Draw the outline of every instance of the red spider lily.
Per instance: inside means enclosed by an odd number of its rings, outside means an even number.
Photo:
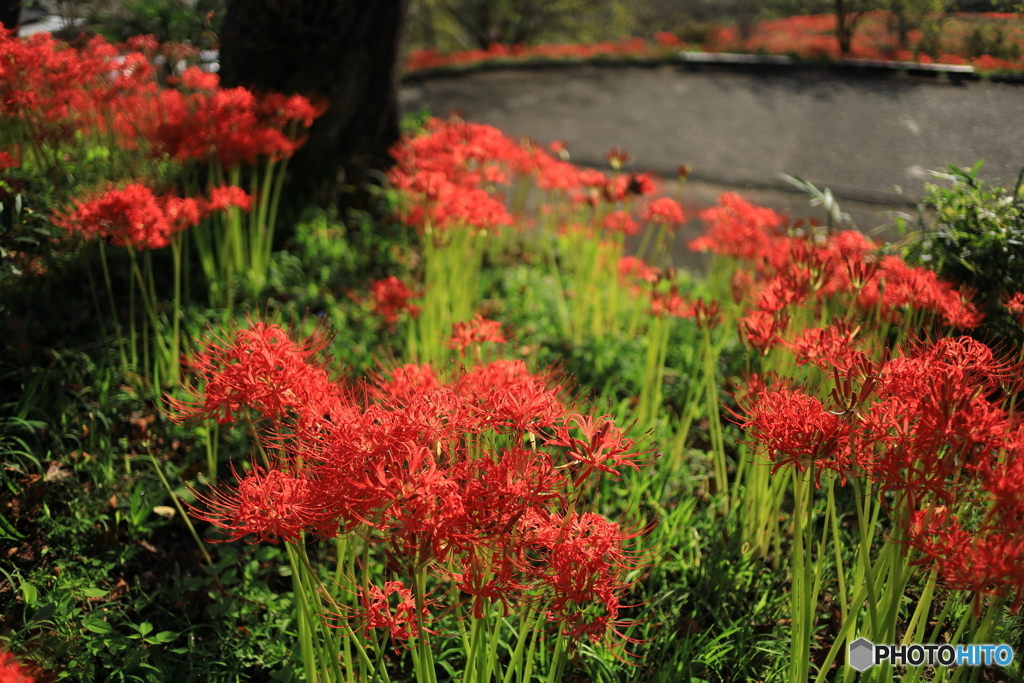
[[[0,171],[20,166],[21,162],[20,146],[15,145],[13,149],[8,151],[0,151]]]
[[[1024,292],[1018,292],[1005,299],[1004,305],[1009,313],[1015,317],[1019,325],[1024,326]]]
[[[406,588],[402,581],[391,581],[385,583],[383,589],[375,585],[369,586],[369,592],[364,591],[359,598],[363,609],[356,619],[363,624],[364,633],[369,634],[370,629],[388,629],[390,636],[396,640],[405,641],[418,636],[421,621],[425,623],[429,617],[428,605],[424,604],[418,615],[416,601],[411,590]]]
[[[706,234],[690,243],[690,249],[709,251],[753,264],[754,272],[739,270],[734,274],[733,297],[738,302],[749,297],[758,311],[779,316],[790,307],[822,302],[826,297],[843,297],[856,302],[857,307],[866,312],[877,310],[882,319],[892,321],[907,310],[923,311],[953,327],[974,328],[980,323],[981,316],[969,299],[969,292],[956,290],[951,284],[943,282],[933,273],[922,268],[912,268],[896,256],[875,257],[876,244],[855,231],[844,231],[828,237],[790,237],[784,233],[784,219],[771,211],[752,206],[735,195],[722,194],[717,207],[706,210],[700,215],[708,225]],[[751,343],[763,343],[771,337],[756,334]],[[764,325],[757,325],[758,331],[768,332]]]
[[[232,541],[252,534],[257,541],[277,542],[281,540],[297,542],[305,528],[319,527],[316,520],[325,514],[310,497],[310,489],[307,480],[278,469],[265,470],[256,465],[239,479],[236,489],[217,488],[209,495],[195,492],[199,506],[190,506],[195,516],[229,533],[225,541]]]
[[[740,319],[738,324],[740,335],[750,346],[765,354],[773,347],[781,342],[781,336],[788,324],[788,319],[784,316],[778,317],[763,311],[755,311],[745,317]]]
[[[751,261],[761,254],[767,253],[771,244],[779,235],[779,231],[783,223],[783,218],[770,209],[755,207],[734,193],[725,193],[718,198],[719,206],[707,209],[701,212],[700,217],[709,227],[705,235],[690,242],[688,247],[694,251],[705,251]]]
[[[638,223],[634,222],[627,211],[617,210],[608,214],[604,219],[602,223],[602,227],[610,232],[623,234],[628,236],[637,234],[639,231]]]
[[[552,148],[557,157],[549,154],[536,142],[517,143],[492,127],[460,121],[431,120],[424,135],[404,140],[393,148],[392,154],[398,163],[388,174],[392,184],[401,190],[407,201],[399,216],[406,224],[420,229],[440,232],[459,227],[468,227],[485,230],[512,224],[500,186],[520,177],[530,177],[543,192],[557,193],[572,206],[587,204],[599,210],[604,202],[613,206],[634,196],[654,193],[656,187],[651,174],[621,174],[611,178],[594,169],[578,168],[564,160],[564,147],[556,145]],[[609,229],[630,234],[636,229],[626,210],[616,207],[612,211],[622,211],[604,225]],[[649,218],[655,222],[665,222],[679,217],[680,213],[662,202]],[[551,212],[553,207],[546,203],[541,210]],[[609,215],[601,210],[596,215]]]
[[[326,343],[313,337],[296,344],[280,326],[250,320],[250,327],[236,332],[234,341],[208,343],[203,351],[196,353],[189,361],[190,368],[202,378],[203,390],[188,387],[196,402],[184,402],[171,398],[168,402],[177,421],[214,418],[222,425],[234,421],[237,410],[248,406],[264,418],[277,418],[288,412],[301,410],[321,396],[337,397],[337,387],[330,382],[324,370],[308,363],[312,356]]]
[[[543,514],[528,514],[519,525],[527,551],[523,559],[523,569],[537,578],[548,588],[552,596],[547,613],[550,620],[561,622],[564,635],[576,639],[586,636],[596,642],[617,624],[621,606],[620,598],[629,585],[623,579],[623,569],[633,564],[624,543],[642,532],[625,532],[618,525],[594,513],[573,514],[566,517]],[[545,562],[538,567],[530,559],[537,555],[545,556]]]
[[[240,188],[233,186],[223,186],[212,188],[209,199],[181,198],[170,194],[159,196],[143,184],[133,183],[120,188],[112,188],[88,200],[74,200],[75,208],[56,213],[51,219],[54,224],[88,238],[99,237],[119,246],[128,246],[140,249],[156,249],[168,246],[180,232],[197,225],[212,212],[237,207],[247,211],[251,204],[251,198]]]
[[[272,424],[255,436],[280,456],[272,468],[255,467],[234,486],[199,496],[200,516],[225,530],[230,538],[297,539],[304,530],[326,537],[356,530],[385,548],[394,569],[417,571],[425,568],[456,583],[479,616],[490,602],[501,602],[507,612],[514,603],[544,593],[550,596],[551,618],[561,622],[565,634],[597,640],[616,630],[625,575],[636,568],[637,560],[624,546],[635,535],[598,516],[563,513],[587,478],[616,473],[624,465],[637,469],[646,459],[608,417],[588,418],[563,405],[553,378],[531,374],[521,361],[499,361],[471,369],[443,383],[429,366],[405,365],[349,393],[328,382],[314,355],[319,345],[312,341],[288,343],[278,326],[250,322],[250,329],[235,332],[233,340],[211,344],[192,362],[206,381],[204,390],[178,410],[186,417],[232,418],[241,405],[250,405]],[[365,594],[358,615],[364,628],[388,628],[398,640],[414,635],[414,615],[427,621],[435,603],[426,600],[422,614],[409,610],[413,596],[398,584]],[[273,388],[268,397],[257,391],[260,387]]]
[[[1009,530],[986,528],[975,531],[967,529],[947,508],[941,506],[913,512],[908,528],[908,542],[923,555],[918,563],[934,563],[948,589],[968,591],[975,594],[975,610],[980,611],[982,595],[990,594],[1012,596],[1014,609],[1019,608],[1024,583],[1021,578],[1024,574],[1024,539],[1019,532],[1019,527]]]
[[[455,390],[464,401],[479,426],[522,432],[533,430],[553,424],[565,414],[565,409],[558,397],[559,391],[551,377],[537,377],[530,373],[522,361],[499,360],[492,363],[471,369],[456,382]]]
[[[458,322],[454,324],[452,337],[448,340],[448,347],[459,350],[464,356],[468,347],[474,344],[491,343],[505,344],[507,340],[501,332],[501,326],[499,322],[484,319],[481,315],[477,314],[470,322]]]
[[[651,291],[651,295],[650,314],[654,316],[663,316],[667,315],[675,317],[686,318],[694,317],[694,309],[692,304],[688,302],[678,295],[677,287],[674,287],[668,292]]]
[[[198,224],[201,218],[200,205],[193,199],[184,199],[170,195],[158,197],[148,188],[140,184],[130,184],[121,189],[113,188],[91,200],[75,200],[76,208],[54,216],[53,221],[56,225],[81,234],[88,238],[99,236],[117,245],[153,249],[167,246],[178,232]]]
[[[205,72],[196,66],[185,68],[185,70],[180,77],[172,76],[167,79],[169,85],[176,85],[180,84],[189,90],[210,91],[215,91],[219,86],[220,79],[217,74]]]
[[[299,142],[283,130],[294,124],[307,127],[324,109],[296,96],[271,95],[261,100],[242,88],[220,90],[218,77],[191,67],[178,80],[185,91],[159,89],[150,62],[160,47],[151,39],[129,40],[129,52],[121,55],[116,47],[97,37],[76,49],[53,39],[49,34],[37,34],[25,40],[0,35],[0,116],[27,123],[36,144],[54,144],[71,139],[75,133],[115,133],[118,144],[127,149],[139,148],[139,138],[155,157],[169,156],[180,161],[218,159],[228,167],[243,162],[252,163],[259,154],[278,159],[291,155]],[[186,56],[169,45],[165,50],[172,63]]]
[[[414,318],[419,314],[420,308],[410,303],[410,299],[417,298],[419,294],[411,290],[400,280],[394,276],[376,281],[371,286],[371,295],[374,307],[373,312],[381,318],[389,327],[393,329],[400,313],[404,311]]]
[[[918,498],[930,493],[946,504],[951,504],[964,483],[963,476],[987,471],[1006,442],[1011,425],[1009,416],[989,398],[1016,365],[994,359],[990,349],[970,338],[940,340],[932,345],[923,345],[887,362],[881,367],[874,389],[877,399],[861,420],[859,442],[878,451],[868,473],[887,490],[906,490]]]
[[[819,400],[800,391],[784,385],[772,389],[762,388],[747,397],[746,417],[742,418],[741,424],[766,450],[773,464],[772,473],[785,466],[795,466],[801,473],[813,465],[819,481],[823,469],[837,472],[844,482],[853,460],[850,448],[850,425],[838,415],[826,410]]]
[[[624,150],[616,147],[611,147],[605,154],[605,159],[613,169],[617,171],[622,169],[632,158],[631,154]]]
[[[804,303],[810,292],[809,274],[805,271],[794,271],[790,270],[781,275],[776,275],[763,284],[756,298],[755,307],[759,311],[774,315],[794,304]]]
[[[549,446],[562,446],[567,448],[567,456],[574,461],[582,464],[583,468],[577,476],[581,479],[587,479],[595,469],[618,477],[618,467],[625,465],[639,472],[639,463],[644,462],[638,459],[642,454],[634,451],[634,442],[626,437],[624,432],[615,426],[608,415],[595,418],[578,414],[568,415],[556,428],[553,437],[547,439],[543,442]],[[570,434],[576,428],[583,438],[577,439]]]
[[[647,265],[642,259],[632,256],[625,256],[620,258],[619,263],[619,275],[620,283],[625,284],[633,284],[637,281],[641,281],[651,285],[655,283],[661,278],[661,269],[656,267]]]
[[[389,382],[380,378],[372,391],[372,395],[387,404],[398,406],[406,406],[413,397],[421,392],[429,391],[436,388],[440,385],[429,364],[406,364],[393,370]]]
[[[472,604],[472,611],[474,618],[483,618],[486,605],[497,602],[502,604],[505,617],[511,612],[510,604],[516,596],[529,589],[529,585],[520,582],[521,577],[509,555],[497,555],[485,559],[480,557],[480,553],[470,552],[462,564],[464,571],[452,577],[456,582],[459,590],[473,597]]]
[[[662,197],[652,201],[645,206],[641,214],[642,219],[646,221],[671,227],[685,222],[686,218],[678,202],[668,197]]]
[[[715,301],[708,303],[699,297],[693,304],[693,313],[698,325],[702,329],[714,329],[722,322],[721,306],[719,302]]]
[[[24,672],[12,653],[8,652],[0,651],[0,683],[34,683],[35,679]],[[0,24],[0,33],[2,33],[2,24]]]
[[[658,183],[652,174],[648,173],[634,174],[629,176],[629,180],[625,192],[626,196],[630,195],[643,196],[654,194],[658,191]]]
[[[208,212],[217,211],[225,211],[233,207],[238,208],[245,212],[249,212],[252,204],[252,197],[239,187],[231,185],[223,185],[211,189],[205,207]]]
[[[923,268],[911,268],[897,256],[887,256],[881,260],[874,278],[865,283],[858,293],[858,304],[865,308],[880,306],[883,312],[892,315],[895,311],[904,307],[911,307],[936,313],[948,324],[955,327],[971,329],[980,324],[982,317],[974,305],[965,300],[965,295],[955,290],[951,284],[941,281],[936,274]]]
[[[797,365],[811,364],[823,370],[834,368],[844,372],[857,364],[865,354],[854,346],[854,339],[860,330],[847,321],[839,320],[831,326],[823,328],[807,328],[796,338],[788,342],[783,342],[793,353],[796,358]]]

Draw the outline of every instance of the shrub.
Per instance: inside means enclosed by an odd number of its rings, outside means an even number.
[[[1020,193],[1023,170],[1012,189],[985,182],[978,178],[980,160],[972,169],[965,169],[950,165],[947,173],[934,172],[934,176],[952,183],[949,187],[928,183],[913,239],[906,248],[906,258],[934,270],[941,277],[978,290],[975,301],[986,314],[986,323],[976,333],[993,341],[1021,341],[1021,331],[1002,304],[1005,297],[1024,289],[1024,199]]]

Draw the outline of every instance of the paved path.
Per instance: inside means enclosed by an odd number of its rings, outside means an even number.
[[[493,124],[512,135],[567,142],[575,162],[604,167],[603,154],[611,145],[627,149],[634,157],[633,169],[651,169],[671,178],[681,162],[693,165],[697,204],[706,204],[718,189],[757,188],[764,204],[806,214],[804,197],[784,192],[779,172],[802,176],[820,186],[830,186],[863,229],[889,224],[888,209],[910,210],[923,192],[928,169],[943,169],[948,162],[968,166],[984,158],[983,175],[1012,183],[1024,162],[1024,86],[970,81],[957,86],[946,80],[904,76],[881,76],[803,69],[787,71],[690,70],[679,66],[621,67],[570,66],[535,70],[488,71],[408,82],[401,95],[406,112],[426,107],[439,116],[457,109],[467,119]]]

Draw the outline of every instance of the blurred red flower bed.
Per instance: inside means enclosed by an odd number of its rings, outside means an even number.
[[[432,49],[412,50],[406,60],[406,73],[491,64],[507,64],[548,61],[576,62],[609,59],[622,59],[643,61],[671,59],[680,51],[729,52],[790,56],[805,60],[837,60],[847,58],[959,65],[970,65],[983,74],[1023,72],[1024,66],[1021,50],[1024,45],[1024,23],[1013,13],[949,13],[941,22],[939,40],[927,51],[919,48],[923,43],[921,29],[913,29],[908,34],[907,47],[901,48],[888,26],[889,18],[886,11],[875,11],[866,14],[857,26],[849,53],[842,55],[836,37],[836,17],[832,14],[795,16],[758,22],[748,39],[742,39],[735,27],[723,24],[708,32],[710,38],[703,44],[688,43],[670,32],[658,32],[650,39],[631,37],[589,44],[491,45],[487,50],[477,49],[445,53]],[[1001,55],[972,54],[972,36],[996,36],[988,42],[1000,46]],[[975,40],[973,51],[986,46],[986,42]]]

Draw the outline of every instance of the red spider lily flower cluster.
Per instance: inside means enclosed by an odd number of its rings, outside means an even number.
[[[35,679],[24,672],[12,653],[3,651],[0,651],[0,683],[34,683]]]
[[[751,301],[753,310],[740,322],[741,335],[754,348],[766,352],[786,339],[790,309],[808,306],[819,307],[830,299],[852,302],[861,313],[878,312],[881,319],[891,321],[910,311],[922,312],[949,326],[970,329],[980,324],[981,315],[969,299],[970,292],[958,290],[924,268],[910,266],[897,256],[876,255],[877,246],[862,234],[851,230],[825,236],[812,233],[800,234],[787,224],[784,218],[769,209],[753,206],[735,194],[727,193],[720,196],[718,206],[707,209],[700,214],[708,227],[704,235],[690,242],[690,248],[736,259],[750,271],[739,271],[734,279],[734,292],[739,300]]]
[[[189,361],[190,370],[203,382],[202,392],[193,388],[193,395],[202,395],[202,401],[191,403],[168,399],[179,420],[215,418],[221,425],[235,421],[237,412],[243,407],[252,410],[262,418],[279,419],[296,409],[309,406],[326,395],[333,395],[334,386],[323,369],[310,362],[325,343],[312,337],[298,344],[278,325],[252,321],[249,327],[237,331],[231,338],[209,343],[203,351],[192,356]]]
[[[614,170],[618,171],[632,160],[632,155],[625,150],[615,147],[611,147],[605,154],[605,159]]]
[[[29,150],[43,160],[90,147],[75,141],[95,140],[111,152],[132,157],[125,166],[134,169],[170,161],[178,164],[219,162],[224,170],[268,159],[274,162],[291,156],[303,140],[297,131],[308,127],[325,109],[301,96],[274,94],[259,97],[244,88],[221,89],[217,76],[191,67],[173,81],[179,89],[160,87],[151,61],[161,49],[173,64],[190,48],[171,45],[161,48],[152,37],[139,37],[120,48],[97,37],[75,48],[41,32],[23,40],[0,31],[0,120],[11,135],[12,149],[0,150],[0,169],[19,163],[19,149]],[[158,249],[172,242],[174,234],[198,223],[210,212],[236,207],[248,210],[251,200],[239,187],[213,187],[208,199],[154,195],[146,180],[135,178],[92,198],[76,201],[76,208],[54,216],[57,224],[88,236],[99,235],[119,245]]]
[[[306,127],[325,110],[302,97],[273,94],[259,99],[244,88],[220,89],[218,77],[191,66],[177,80],[183,89],[160,89],[150,61],[159,47],[153,40],[133,40],[125,53],[98,36],[79,47],[72,47],[41,32],[24,40],[0,34],[0,118],[28,124],[37,143],[54,143],[91,130],[117,133],[119,144],[134,149],[142,140],[154,156],[167,156],[182,161],[219,159],[226,168],[239,163],[253,163],[258,155],[278,159],[290,156],[300,143],[288,130],[293,124]]]
[[[794,342],[804,348],[805,362],[814,362],[832,374],[834,387],[826,400],[782,380],[771,386],[757,377],[750,382],[740,422],[753,442],[766,452],[775,470],[791,466],[803,471],[813,467],[819,481],[823,471],[836,471],[844,483],[848,476],[859,477],[894,500],[906,542],[918,550],[921,563],[933,564],[950,589],[973,591],[976,595],[997,594],[1019,601],[1024,592],[1024,497],[1020,483],[1024,474],[1024,423],[1003,404],[1019,393],[1021,364],[998,358],[989,347],[969,337],[942,338],[934,342],[914,344],[883,360],[871,360],[862,351],[844,351],[857,332],[842,322],[832,329],[812,330]],[[815,353],[807,350],[817,338],[822,343]]]
[[[474,344],[490,343],[505,344],[507,340],[501,331],[501,326],[499,322],[485,319],[478,313],[470,322],[458,322],[454,324],[452,337],[448,339],[448,347],[459,350],[464,356],[467,349]]]
[[[417,292],[410,290],[407,285],[395,276],[391,276],[374,282],[371,286],[370,294],[373,307],[373,313],[392,329],[397,322],[400,313],[406,312],[415,319],[419,314],[421,308],[409,302],[420,296]]]
[[[225,211],[233,207],[248,211],[252,200],[240,187],[224,186],[211,189],[209,199],[182,198],[171,194],[158,196],[149,188],[137,182],[118,188],[112,188],[92,199],[75,201],[75,208],[56,213],[52,218],[53,223],[88,239],[99,237],[119,246],[154,249],[167,247],[179,232],[196,225],[213,211]]]
[[[222,424],[239,418],[242,411],[259,421],[265,462],[237,475],[237,486],[220,486],[200,496],[195,513],[225,531],[229,539],[247,536],[260,540],[298,540],[304,531],[327,537],[355,531],[374,541],[407,576],[426,566],[436,581],[453,581],[478,615],[488,603],[547,605],[547,617],[571,637],[601,640],[620,625],[621,600],[629,585],[625,575],[637,569],[640,558],[630,547],[640,532],[580,510],[582,489],[595,477],[642,465],[646,455],[607,416],[591,418],[566,405],[563,391],[552,378],[531,373],[521,361],[498,361],[469,368],[448,381],[439,380],[428,365],[407,365],[366,384],[345,390],[331,381],[316,356],[320,341],[293,342],[279,325],[251,322],[249,327],[210,344],[190,362],[202,380],[189,401],[169,401],[178,420],[214,417]],[[400,580],[364,589],[355,619],[364,629],[385,628],[400,641],[415,636],[430,614],[416,614],[416,597],[427,611],[451,608],[412,594]],[[481,332],[488,322],[478,318],[473,329]],[[495,337],[491,328],[479,336]]]
[[[481,64],[547,60],[573,62],[611,57],[644,60],[675,57],[680,49],[696,49],[713,52],[737,52],[784,55],[816,60],[849,57],[864,59],[947,64],[971,64],[978,70],[986,73],[1024,71],[1024,60],[998,58],[991,55],[971,56],[960,54],[970,32],[978,25],[979,19],[989,25],[998,25],[1009,41],[1019,43],[1024,37],[1012,13],[965,13],[963,20],[958,13],[947,13],[948,22],[943,25],[941,52],[935,58],[922,51],[912,51],[899,45],[890,29],[891,17],[886,11],[863,12],[849,55],[841,54],[836,36],[836,14],[801,15],[761,21],[745,38],[732,26],[711,26],[703,44],[689,44],[672,33],[656,31],[653,42],[634,38],[588,44],[509,45],[494,44],[485,50],[479,49],[441,54],[433,49],[411,51],[407,59],[406,70],[413,72]],[[908,43],[915,46],[921,42],[921,29],[913,29],[908,36]]]
[[[685,222],[686,218],[678,202],[668,197],[661,197],[654,200],[645,205],[641,213],[642,219],[649,222],[663,225],[672,229],[676,226]]]
[[[679,295],[677,287],[673,286],[669,291],[661,292],[663,291],[652,290],[649,313],[654,316],[668,316],[684,318],[694,317],[695,313],[694,306]]]
[[[1007,298],[1004,304],[1008,312],[1017,320],[1018,324],[1024,327],[1024,292],[1018,292]]]
[[[642,259],[632,256],[625,256],[620,258],[619,263],[619,274],[622,282],[628,284],[638,281],[650,284],[658,282],[661,277],[661,269],[647,264]]]
[[[613,233],[619,233],[629,236],[638,234],[640,230],[639,226],[631,217],[628,212],[621,210],[616,210],[609,213],[603,220],[602,227],[606,230]]]
[[[518,178],[531,178],[539,189],[548,193],[560,193],[569,199],[571,206],[586,204],[599,210],[597,224],[605,223],[606,230],[631,235],[637,228],[621,204],[657,189],[649,174],[622,174],[611,178],[593,169],[582,169],[550,154],[538,144],[531,142],[520,144],[490,126],[459,121],[433,120],[428,123],[425,135],[403,140],[391,150],[397,164],[389,173],[390,181],[405,194],[408,203],[401,216],[409,226],[442,230],[457,226],[468,226],[487,231],[513,223],[504,199],[503,188]]]
[[[442,54],[434,49],[416,50],[411,52],[406,61],[406,70],[414,72],[456,66],[517,60],[545,59],[575,61],[604,57],[626,57],[649,56],[650,49],[646,41],[641,38],[632,37],[614,41],[605,41],[593,44],[551,44],[531,46],[527,45],[506,45],[495,43],[485,50],[479,49]],[[675,51],[678,44],[669,47]]]
[[[429,611],[426,606],[422,607],[418,616],[414,594],[400,581],[390,581],[385,583],[383,589],[375,585],[370,586],[360,597],[362,608],[360,619],[363,631],[368,633],[373,629],[387,629],[393,639],[404,641],[419,636],[419,624],[429,619]]]
[[[794,466],[802,472],[813,466],[819,478],[823,470],[830,469],[838,472],[844,477],[850,465],[849,428],[837,415],[825,409],[819,400],[798,390],[782,385],[769,390],[763,387],[755,393],[742,424],[749,434],[768,452],[773,463],[772,474],[784,466]]]
[[[308,128],[325,110],[324,105],[313,105],[305,96],[273,94],[260,98],[245,88],[219,88],[219,78],[214,74],[206,74],[194,66],[183,72],[180,89],[166,89],[144,95],[141,108],[123,112],[116,121],[117,130],[129,138],[148,140],[151,154],[184,162],[200,162],[217,161],[225,168],[254,163],[261,157],[276,161],[290,157],[302,143],[302,138],[294,136],[294,127]]]
[[[16,145],[13,150],[5,151],[0,151],[0,171],[3,171],[9,168],[15,168],[21,165],[21,160],[20,147]]]

